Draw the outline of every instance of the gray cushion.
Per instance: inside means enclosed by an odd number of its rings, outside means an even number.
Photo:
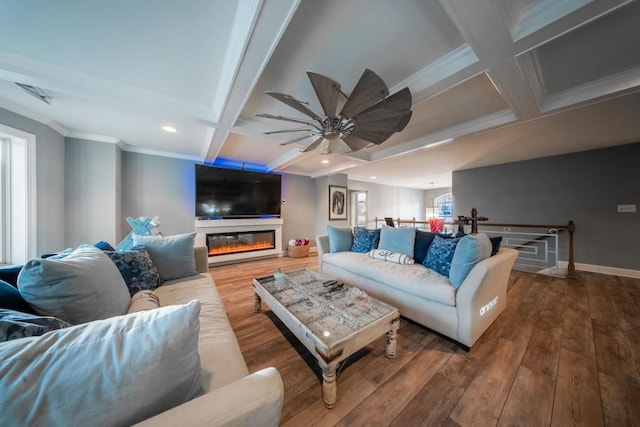
[[[383,249],[388,251],[402,253],[412,258],[414,256],[415,230],[414,228],[395,228],[383,224],[382,227],[378,249]]]
[[[59,329],[70,326],[67,322],[50,316],[39,316],[35,314],[28,313],[7,309],[0,309],[0,342],[8,341],[14,339],[35,336],[39,336],[50,331]]]
[[[329,247],[329,252],[332,253],[345,251],[349,251],[351,249],[353,242],[353,236],[351,228],[347,227],[335,227],[328,224],[327,228]]]
[[[166,236],[149,236],[133,235],[133,242],[134,246],[142,245],[146,247],[153,262],[158,271],[162,281],[166,281],[185,277],[198,274],[196,269],[194,253],[194,243],[195,233],[189,233],[180,235]]]
[[[65,328],[42,336],[10,341],[0,346],[0,425],[101,426],[131,425],[183,403],[202,393],[200,361],[197,349],[198,342],[200,302],[193,301],[186,305],[166,307]]]
[[[126,285],[118,269],[110,259],[99,249],[89,245],[81,245],[63,258],[32,259],[25,264],[18,278],[18,287],[22,296],[38,314],[57,317],[67,322],[75,324],[126,314],[130,301],[130,295]]]
[[[477,263],[489,257],[492,250],[492,246],[491,242],[486,234],[481,233],[473,235],[466,235],[460,239],[455,249],[454,255],[451,262],[449,277],[451,284],[457,288],[460,286],[471,270]]]

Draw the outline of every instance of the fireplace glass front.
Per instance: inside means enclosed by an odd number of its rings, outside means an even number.
[[[237,253],[275,249],[275,230],[263,230],[259,231],[236,232],[214,233],[209,233],[205,236],[208,249],[208,255],[211,256],[225,255]]]

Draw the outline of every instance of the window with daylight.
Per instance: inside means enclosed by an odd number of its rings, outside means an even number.
[[[0,264],[16,264],[23,263],[35,256],[36,248],[36,225],[35,210],[36,206],[35,173],[35,136],[0,124]]]
[[[447,193],[434,199],[435,211],[435,217],[443,219],[448,220],[452,219],[453,207],[452,193]]]

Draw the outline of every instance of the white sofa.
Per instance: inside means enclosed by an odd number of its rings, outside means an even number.
[[[316,239],[318,254],[319,272],[325,277],[341,281],[348,285],[358,287],[372,296],[398,308],[401,315],[442,334],[470,348],[506,307],[507,301],[507,285],[511,269],[518,254],[515,249],[501,249],[497,254],[482,261],[475,265],[458,289],[451,285],[448,278],[420,264],[402,265],[371,258],[367,254],[348,251],[329,253],[329,241],[327,235],[318,235]]]
[[[284,395],[283,383],[277,369],[269,368],[250,374],[212,277],[208,271],[207,247],[192,248],[188,239],[181,239],[189,264],[195,260],[195,266],[185,269],[186,275],[174,268],[183,262],[178,252],[171,271],[178,279],[165,281],[154,291],[157,297],[144,290],[131,299],[121,270],[100,249],[84,244],[57,261],[33,260],[21,268],[17,281],[20,295],[28,297],[43,313],[39,315],[2,308],[0,323],[3,340],[0,347],[0,425],[128,425],[135,422],[151,426],[279,426]],[[119,305],[115,310],[129,309],[129,315],[106,316],[84,321],[79,314],[93,314],[111,306],[115,300]],[[137,278],[145,277],[144,263],[132,263],[128,266]],[[79,318],[75,324],[52,317],[54,308],[68,318],[70,313]],[[16,296],[6,286],[3,295]]]
[[[274,368],[268,368],[249,374],[238,343],[230,324],[220,297],[208,269],[208,263],[206,247],[195,247],[197,275],[166,282],[155,290],[162,306],[180,304],[196,299],[201,302],[200,317],[200,326],[198,350],[200,356],[204,394],[190,401],[137,424],[143,426],[275,426],[279,425],[284,395],[284,387],[278,371]]]

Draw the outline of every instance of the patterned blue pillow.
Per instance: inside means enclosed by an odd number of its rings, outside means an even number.
[[[380,229],[371,230],[360,227],[355,227],[354,230],[353,243],[351,247],[352,252],[366,253],[373,249],[377,249],[380,236]]]
[[[120,272],[129,290],[131,296],[142,290],[155,290],[160,284],[160,278],[159,273],[150,256],[147,250],[144,246],[134,246],[131,250],[123,251],[104,251],[114,263]]]
[[[60,319],[50,316],[43,316],[7,309],[0,309],[0,342],[3,342],[15,339],[34,336],[39,336],[50,331],[63,328],[70,326],[70,324]]]
[[[451,264],[455,251],[457,245],[461,238],[452,238],[446,239],[436,235],[430,246],[423,264],[424,266],[433,270],[443,275],[448,277],[450,272]]]

